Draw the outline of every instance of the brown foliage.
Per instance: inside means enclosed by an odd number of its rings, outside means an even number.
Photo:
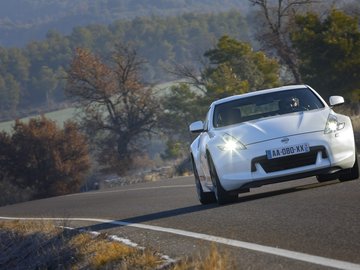
[[[138,74],[143,62],[137,55],[135,51],[123,46],[118,46],[108,64],[86,49],[77,49],[68,72],[66,93],[76,100],[83,112],[82,119],[83,126],[89,135],[90,139],[98,146],[98,159],[100,163],[118,167],[122,171],[126,170],[132,159],[132,155],[139,150],[139,136],[153,131],[156,123],[156,116],[159,109],[154,97],[152,90],[141,83]]]
[[[0,134],[0,145],[5,147],[0,149],[0,167],[15,184],[22,188],[32,188],[36,193],[36,197],[44,197],[64,194],[72,192],[78,191],[90,167],[90,162],[86,138],[79,132],[75,123],[69,121],[64,124],[64,129],[58,128],[55,122],[42,117],[31,119],[27,123],[16,121],[13,134],[11,136],[4,133]]]

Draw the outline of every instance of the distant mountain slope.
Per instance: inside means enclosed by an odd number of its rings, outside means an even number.
[[[115,20],[119,19],[140,17],[154,15],[161,15],[163,16],[176,15],[188,12],[214,12],[225,11],[231,9],[236,9],[244,11],[248,9],[248,0],[226,0],[222,1],[214,0],[148,0],[0,0],[0,46],[22,46],[31,40],[35,40],[44,38],[49,29],[54,29],[65,34],[70,33],[73,27],[78,26],[96,23],[103,23],[108,24]]]

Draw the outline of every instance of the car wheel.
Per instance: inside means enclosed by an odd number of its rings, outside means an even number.
[[[213,182],[214,192],[216,199],[219,205],[224,204],[231,203],[237,200],[239,194],[235,193],[230,193],[223,189],[219,180],[214,164],[211,157],[209,153],[208,154],[208,159],[210,174],[212,182]]]
[[[192,159],[192,163],[194,174],[196,189],[198,197],[199,200],[201,204],[208,204],[216,202],[216,198],[214,194],[214,192],[204,192],[202,186],[200,182],[200,180],[193,158]]]
[[[347,181],[354,180],[359,178],[359,171],[358,158],[357,153],[355,150],[356,155],[355,162],[354,166],[350,169],[345,171],[347,172],[345,173],[340,175],[339,178],[340,181]]]

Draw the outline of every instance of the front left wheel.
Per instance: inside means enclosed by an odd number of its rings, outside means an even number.
[[[214,193],[217,201],[219,205],[226,204],[234,202],[238,199],[238,194],[236,193],[232,193],[227,191],[222,187],[217,174],[213,161],[209,153],[208,153],[207,157],[208,159],[210,174],[214,189]]]
[[[195,181],[196,189],[198,197],[198,198],[201,204],[210,204],[216,202],[216,200],[214,192],[204,192],[202,186],[200,182],[200,180],[193,157],[192,158],[192,163]]]

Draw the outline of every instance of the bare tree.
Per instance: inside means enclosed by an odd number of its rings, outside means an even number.
[[[66,92],[77,101],[83,112],[82,120],[88,134],[90,134],[93,140],[97,142],[100,150],[99,155],[99,162],[109,164],[120,169],[121,173],[131,162],[132,154],[139,149],[139,136],[148,133],[152,132],[155,126],[158,109],[158,105],[155,99],[151,88],[146,87],[141,83],[138,72],[144,63],[138,56],[136,51],[126,46],[118,45],[108,64],[87,50],[83,49],[77,49],[68,73]]]
[[[274,1],[262,0],[249,0],[251,4],[260,8],[260,12],[261,16],[256,18],[260,18],[259,27],[257,30],[256,38],[260,43],[265,51],[276,54],[279,58],[280,62],[288,68],[292,75],[294,83],[301,83],[301,78],[298,66],[296,53],[291,44],[289,33],[293,24],[293,20],[296,14],[312,4],[318,3],[321,1],[311,0],[278,0]]]

